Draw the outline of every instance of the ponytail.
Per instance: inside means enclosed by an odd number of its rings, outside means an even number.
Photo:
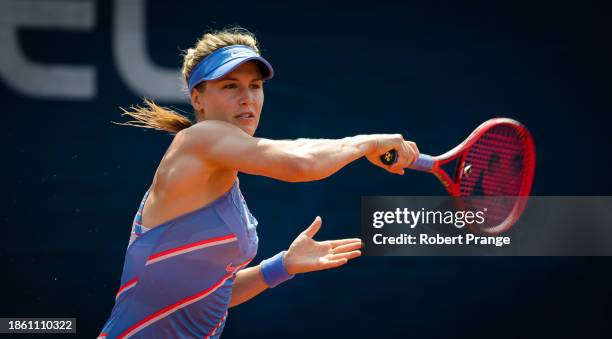
[[[130,126],[148,128],[168,132],[172,134],[176,134],[180,131],[193,125],[193,122],[188,118],[171,109],[157,105],[152,100],[144,99],[144,103],[146,107],[132,106],[130,111],[120,108],[124,112],[122,116],[127,115],[135,119],[124,123],[114,123],[116,124]]]

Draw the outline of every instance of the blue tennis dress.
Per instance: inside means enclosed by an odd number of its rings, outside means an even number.
[[[110,316],[98,338],[218,338],[224,327],[236,273],[250,262],[256,255],[258,243],[256,229],[257,221],[251,214],[241,193],[236,180],[230,190],[225,193],[211,204],[181,216],[149,230],[141,224],[143,207],[149,192],[145,194],[133,223],[131,237],[126,253],[121,281]]]

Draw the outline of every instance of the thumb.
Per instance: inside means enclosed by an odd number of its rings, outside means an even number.
[[[322,224],[322,220],[320,216],[317,216],[313,222],[303,233],[307,236],[311,238],[313,238],[319,230]]]

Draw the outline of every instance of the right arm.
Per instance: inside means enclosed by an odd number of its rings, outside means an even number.
[[[335,268],[344,265],[350,260],[360,256],[363,245],[361,239],[356,238],[321,241],[315,241],[313,238],[322,226],[322,219],[318,216],[312,224],[295,239],[283,257],[283,262],[286,272],[291,275]],[[268,286],[263,276],[260,265],[255,266],[243,269],[237,273],[232,290],[232,294],[230,303],[230,307],[234,307],[251,299],[266,290]]]
[[[403,174],[403,167],[407,167],[418,155],[414,143],[406,142],[398,135],[362,135],[340,139],[316,139],[274,140],[249,136],[237,127],[228,123],[219,121],[204,121],[182,131],[176,136],[180,138],[180,149],[194,154],[213,166],[228,169],[234,169],[244,173],[266,176],[280,180],[292,182],[310,181],[322,179],[333,174],[351,162],[365,156],[373,163],[394,173]],[[390,167],[383,165],[377,157],[392,148],[398,149],[400,156],[397,164]]]

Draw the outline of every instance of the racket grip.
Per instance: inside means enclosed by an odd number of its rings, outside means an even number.
[[[395,163],[397,160],[398,154],[397,156],[397,152],[395,149],[391,149],[393,150],[388,151],[379,157],[379,158],[383,164],[387,165],[391,165]]]
[[[425,154],[420,154],[416,161],[409,167],[412,169],[424,171],[429,171],[433,168],[435,161],[433,157],[429,155]],[[396,150],[393,149],[380,156],[381,162],[386,165],[390,165],[394,164],[397,160],[398,155]]]
[[[429,155],[425,154],[420,154],[416,161],[409,167],[412,169],[424,171],[430,171],[433,167],[435,163],[435,161],[433,157]]]

